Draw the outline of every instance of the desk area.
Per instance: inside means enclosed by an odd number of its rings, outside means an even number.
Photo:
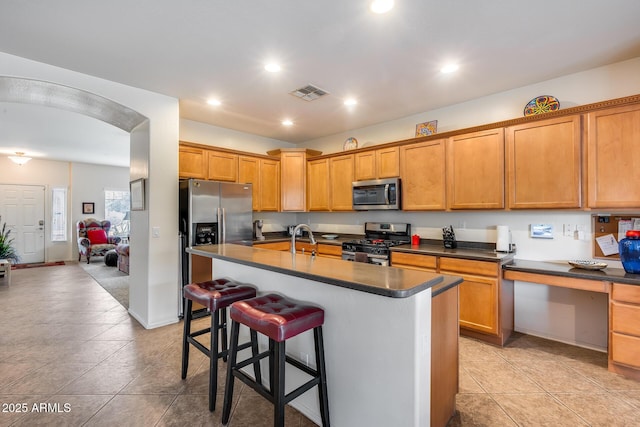
[[[609,370],[640,381],[640,275],[627,273],[622,269],[607,268],[603,270],[596,271],[574,268],[565,263],[518,260],[512,262],[503,266],[503,277],[508,280],[521,281],[581,290],[603,293],[608,295],[608,317],[609,321],[608,348]]]

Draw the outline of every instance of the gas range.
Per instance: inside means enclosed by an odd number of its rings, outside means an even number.
[[[371,263],[382,265],[389,265],[390,253],[389,247],[410,243],[410,224],[402,223],[387,223],[365,222],[365,239],[360,239],[343,242],[342,247],[342,259],[353,261]]]

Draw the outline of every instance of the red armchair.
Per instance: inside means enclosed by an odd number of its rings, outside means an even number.
[[[111,225],[110,221],[106,220],[101,221],[93,218],[86,218],[88,219],[78,221],[77,225],[78,241],[78,249],[79,253],[78,262],[81,258],[84,254],[89,264],[91,256],[104,256],[108,251],[116,248],[117,244],[121,241],[121,237],[109,237],[108,235]]]

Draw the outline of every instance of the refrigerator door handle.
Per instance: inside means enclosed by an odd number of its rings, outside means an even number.
[[[225,208],[218,208],[218,215],[219,223],[218,221],[220,235],[217,243],[219,244],[227,242],[226,241],[226,213]]]

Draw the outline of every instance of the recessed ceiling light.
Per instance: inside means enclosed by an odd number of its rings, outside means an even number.
[[[221,105],[221,101],[217,99],[209,99],[208,101],[207,99],[207,104],[214,106],[219,106]]]
[[[456,64],[448,64],[444,66],[443,66],[440,71],[443,73],[451,73],[457,71],[459,68],[460,67]]]
[[[287,126],[292,126],[293,124],[292,120],[286,119],[282,121],[282,125]]]
[[[392,0],[375,0],[371,3],[370,8],[370,10],[375,13],[379,14],[383,14],[386,13],[392,9],[394,5],[394,1]]]
[[[344,105],[347,106],[353,106],[357,104],[357,100],[352,98],[349,98],[344,100]]]
[[[264,67],[266,71],[276,73],[274,72],[279,72],[281,69],[280,65],[279,65],[276,63],[269,63]]]

